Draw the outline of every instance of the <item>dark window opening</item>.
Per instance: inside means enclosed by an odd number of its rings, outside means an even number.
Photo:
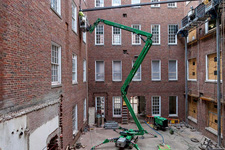
[[[50,141],[48,145],[48,146],[47,150],[58,150],[59,146],[58,148],[58,136],[57,135],[53,137]]]

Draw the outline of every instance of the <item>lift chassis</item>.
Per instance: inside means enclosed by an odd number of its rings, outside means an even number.
[[[99,146],[110,142],[114,142],[117,147],[123,148],[128,147],[132,148],[133,147],[137,149],[137,150],[141,150],[140,149],[136,143],[138,139],[138,135],[142,135],[147,134],[149,133],[145,130],[143,128],[135,114],[133,109],[126,95],[129,87],[129,85],[138,69],[143,61],[150,48],[152,44],[152,39],[151,41],[152,34],[147,32],[136,29],[130,27],[106,20],[98,18],[95,23],[91,26],[90,26],[85,30],[91,33],[92,33],[99,23],[101,22],[107,25],[119,28],[136,34],[140,36],[142,36],[141,38],[145,43],[145,45],[134,64],[132,68],[121,89],[121,92],[123,100],[124,100],[129,111],[137,126],[138,130],[128,129],[130,130],[120,127],[119,129],[123,130],[122,131],[118,133],[121,135],[117,138],[106,139],[100,144],[96,146],[92,147],[92,150]],[[143,36],[147,38],[146,40],[143,39]]]

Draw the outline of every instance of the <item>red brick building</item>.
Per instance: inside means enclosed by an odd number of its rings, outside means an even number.
[[[39,149],[54,149],[58,147],[65,150],[67,146],[74,144],[87,122],[87,113],[88,103],[86,70],[87,56],[86,36],[79,31],[78,22],[79,0],[68,0],[70,1],[56,0],[49,1],[43,0],[39,1],[21,0],[12,1],[8,0],[1,0],[0,3],[0,94],[0,132],[2,136],[0,138],[0,149]],[[86,6],[86,1],[81,1],[84,9]]]
[[[88,12],[89,22],[92,23],[98,18],[104,19],[128,26],[137,28],[154,34],[153,37],[153,45],[150,49],[146,57],[136,75],[134,80],[130,85],[128,92],[128,97],[133,99],[131,103],[134,107],[136,113],[141,115],[144,114],[148,114],[154,116],[172,117],[175,118],[184,119],[184,110],[185,106],[184,95],[184,46],[183,39],[174,35],[175,29],[180,26],[180,21],[184,15],[184,3],[177,3],[173,4],[170,4],[140,7],[127,8],[112,10],[107,10],[92,12]],[[95,31],[95,34],[88,35],[89,75],[89,107],[96,107],[96,114],[101,113],[100,109],[102,109],[103,117],[107,120],[115,120],[121,122],[122,120],[122,100],[120,90],[132,67],[133,62],[140,53],[144,46],[144,42],[135,35],[129,32],[115,28],[106,25],[100,24]],[[94,1],[89,3],[88,7],[91,8],[96,7],[131,4],[131,1],[105,1],[102,3],[94,3]],[[146,0],[142,0],[141,3],[150,2]],[[101,99],[103,100],[100,107]]]

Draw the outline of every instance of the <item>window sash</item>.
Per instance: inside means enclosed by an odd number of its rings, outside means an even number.
[[[157,96],[153,96],[152,99],[152,115],[155,116],[161,116],[161,97]]]
[[[104,0],[95,0],[95,7],[104,7]]]
[[[84,121],[87,119],[86,110],[87,112],[86,107],[87,107],[86,104],[86,99],[84,99],[84,109],[83,107],[84,111]]]
[[[83,63],[83,82],[86,82],[86,60],[84,60]]]
[[[122,115],[122,97],[115,96],[114,98],[113,96],[113,117],[121,117]]]
[[[156,5],[151,5],[151,7],[160,7],[160,4],[154,4]],[[151,2],[159,2],[161,0],[151,0]]]
[[[141,64],[134,76],[132,80],[133,81],[141,81]],[[134,59],[132,62],[132,68],[135,63]]]
[[[158,45],[160,44],[160,25],[151,25],[152,39],[153,44]]]
[[[72,121],[73,123],[73,134],[75,135],[77,133],[78,129],[78,120],[77,115],[78,117],[77,110],[77,104],[73,109]]]
[[[72,84],[77,83],[77,57],[74,53],[73,55],[72,60],[72,83],[74,83]]]
[[[171,44],[177,44],[177,38],[176,29],[178,25],[169,25],[168,28],[168,43]]]
[[[51,0],[51,8],[55,11],[60,15],[61,15],[61,0]]]
[[[175,2],[173,3],[168,3],[168,7],[171,8],[176,8],[177,7],[177,3]]]
[[[112,0],[112,6],[116,6],[121,5],[121,0]]]
[[[113,65],[112,69],[113,75],[112,73],[113,79],[113,81],[122,81],[122,65],[121,61],[113,61]]]
[[[73,2],[72,5],[72,26],[73,32],[74,30],[77,34],[77,20],[76,15],[77,17],[77,8],[75,4]]]
[[[51,49],[51,81],[52,85],[60,84],[61,82],[61,51],[60,47],[54,44],[52,44]]]
[[[138,34],[132,33],[132,43],[133,45],[137,45],[141,44],[141,40],[140,36],[136,35]],[[141,25],[132,25],[132,28],[136,29],[141,30]]]
[[[140,3],[140,0],[132,0],[131,3],[132,4],[136,4]]]
[[[169,63],[169,70],[168,68],[169,72],[169,80],[177,80],[177,61],[175,60],[170,60]]]
[[[95,33],[96,37],[95,35],[95,45],[104,45],[104,26],[103,25],[98,25],[96,28]]]
[[[161,80],[161,62],[158,60],[153,60],[152,63],[152,80]]]
[[[98,81],[104,81],[104,61],[96,61],[96,66],[95,70],[96,68],[95,73],[95,80]]]
[[[121,29],[120,29],[116,27],[112,27],[112,44],[115,45],[120,45],[121,43]]]

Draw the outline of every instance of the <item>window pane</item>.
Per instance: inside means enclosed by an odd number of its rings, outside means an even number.
[[[104,44],[104,26],[102,25],[98,25],[96,28],[96,35],[95,40],[96,38],[96,43],[97,45],[101,45]]]
[[[96,61],[96,81],[104,81],[104,62],[102,61]]]
[[[113,44],[120,44],[121,42],[121,30],[119,28],[113,27]]]
[[[121,0],[112,0],[112,5],[115,6],[121,5]]]
[[[176,60],[170,60],[169,63],[169,79],[172,80],[176,80],[177,78],[177,73]]]
[[[104,0],[96,0],[96,7],[104,7]]]
[[[168,40],[169,40],[168,43],[171,44],[176,44],[177,42],[177,35],[176,34],[178,27],[177,25],[169,25],[169,30],[168,37],[169,35]]]
[[[121,61],[113,61],[113,80],[116,81],[121,81],[122,79],[122,72]]]
[[[152,97],[152,115],[160,115],[160,102],[159,97]]]
[[[152,79],[155,80],[160,80],[160,64],[158,60],[154,61],[152,61]]]
[[[154,4],[156,5],[151,5],[151,7],[160,7],[160,4]],[[150,0],[153,2],[159,2],[161,0]]]
[[[136,34],[132,33],[132,44],[141,44],[141,38]],[[132,25],[132,28],[139,29],[140,31],[140,25]]]
[[[133,78],[133,81],[140,81],[141,79],[141,66],[140,66],[137,71]],[[132,67],[134,65],[135,61],[133,61],[132,63]]]
[[[122,111],[121,104],[122,98],[120,97],[113,97],[113,102],[114,100],[113,104],[114,102],[114,114],[112,115],[117,116],[121,116],[121,109]]]
[[[152,33],[153,37],[152,35],[152,40],[154,44],[160,44],[159,37],[160,36],[159,33],[160,35],[159,30],[159,25],[152,25]]]

